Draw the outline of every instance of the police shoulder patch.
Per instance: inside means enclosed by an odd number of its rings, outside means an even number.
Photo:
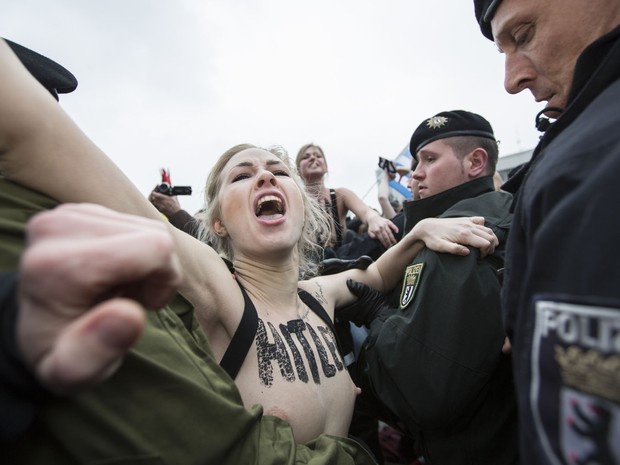
[[[419,283],[424,266],[424,263],[416,263],[408,266],[406,270],[400,297],[400,308],[401,310],[408,306],[413,299]]]
[[[620,304],[616,301],[584,297],[574,298],[570,301],[564,296],[537,296],[535,303],[535,324],[531,344],[531,379],[529,400],[537,435],[549,464],[569,464],[620,463],[620,365]]]

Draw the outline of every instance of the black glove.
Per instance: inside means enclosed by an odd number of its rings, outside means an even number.
[[[352,269],[360,269],[365,270],[374,261],[369,256],[363,255],[358,258],[351,260],[344,260],[336,258],[332,258],[326,259],[320,262],[317,274],[322,276],[335,274],[344,271]]]
[[[379,316],[383,316],[395,313],[389,304],[387,297],[382,293],[362,283],[349,279],[347,279],[347,286],[352,293],[358,297],[357,301],[347,306],[335,310],[335,316],[340,320],[349,320],[359,326],[370,326],[371,322]]]

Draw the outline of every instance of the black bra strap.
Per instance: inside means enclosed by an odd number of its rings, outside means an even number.
[[[325,322],[333,333],[335,334],[335,328],[333,322],[323,307],[311,294],[306,291],[302,289],[298,289],[298,294],[303,303],[306,305]]]
[[[219,365],[230,375],[234,381],[255,338],[258,327],[258,315],[255,307],[243,287],[239,284],[242,293],[244,298],[244,312],[241,320]]]
[[[347,361],[350,355],[343,350],[344,348],[339,336],[339,332],[336,328],[334,323],[320,303],[309,293],[302,289],[298,289],[298,294],[302,301],[316,314],[325,322],[334,335],[339,352],[343,356],[346,366],[350,365],[351,361]]]
[[[334,223],[335,230],[336,234],[336,242],[334,247],[337,248],[341,246],[343,238],[342,235],[342,226],[340,220],[338,209],[336,193],[335,189],[330,189],[331,207],[331,212]]]
[[[242,293],[244,298],[244,310],[242,318],[239,325],[234,334],[226,351],[219,364],[229,375],[234,381],[254,341],[258,327],[258,315],[255,307],[244,288],[239,284]],[[321,304],[310,294],[302,289],[298,289],[298,294],[303,303],[307,306],[325,322],[335,336],[336,332],[333,322]]]

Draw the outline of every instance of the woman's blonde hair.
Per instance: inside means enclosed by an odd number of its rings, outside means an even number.
[[[212,227],[216,219],[221,218],[221,207],[218,195],[222,181],[220,174],[230,159],[241,151],[249,149],[259,149],[268,151],[280,159],[290,169],[292,178],[301,192],[304,208],[304,224],[301,237],[297,244],[297,249],[299,256],[300,276],[306,277],[315,273],[317,261],[321,259],[323,248],[327,245],[317,243],[317,237],[330,237],[323,232],[330,231],[330,226],[317,200],[307,194],[303,183],[286,150],[279,146],[264,148],[249,144],[239,144],[229,149],[219,157],[208,177],[205,188],[205,202],[206,208],[201,230],[201,239],[207,241],[216,251],[229,260],[234,260],[234,253],[229,236],[222,237],[214,233]],[[317,236],[317,232],[323,233]]]

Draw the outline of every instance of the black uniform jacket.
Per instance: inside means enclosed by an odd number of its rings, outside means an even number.
[[[620,199],[620,26],[590,45],[578,59],[568,105],[559,118],[547,129],[531,160],[504,188],[518,189],[514,220],[509,239],[502,301],[508,333],[511,337],[522,434],[521,449],[523,463],[534,464],[565,463],[586,463],[620,463],[620,281],[617,267],[620,260],[620,217],[617,212]]]

